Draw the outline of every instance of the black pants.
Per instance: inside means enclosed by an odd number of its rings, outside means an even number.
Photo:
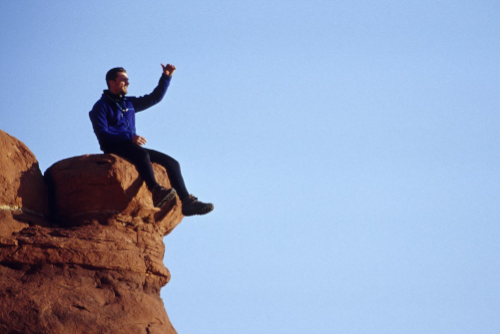
[[[110,153],[115,154],[127,160],[136,166],[139,174],[146,183],[149,189],[151,189],[158,184],[155,177],[152,167],[151,162],[157,163],[163,166],[166,170],[172,186],[176,191],[180,199],[182,200],[188,197],[189,193],[186,188],[181,172],[180,165],[175,159],[163,153],[156,151],[144,148],[132,142],[123,142],[123,143],[101,147],[104,153]]]

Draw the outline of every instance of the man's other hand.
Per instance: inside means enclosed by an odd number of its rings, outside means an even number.
[[[132,137],[132,142],[136,144],[141,146],[145,144],[147,143],[145,142],[147,142],[145,138],[137,135],[134,135],[133,139]]]
[[[168,76],[172,76],[176,68],[174,65],[168,64],[165,67],[162,63],[161,65],[163,69],[163,73]]]

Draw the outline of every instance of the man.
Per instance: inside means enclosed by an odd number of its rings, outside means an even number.
[[[170,83],[173,74],[176,69],[174,65],[168,64],[165,67],[162,63],[163,72],[158,85],[151,94],[140,97],[125,97],[128,91],[129,79],[124,68],[113,68],[106,73],[106,81],[108,89],[103,92],[101,99],[96,102],[89,115],[102,152],[115,154],[124,158],[135,165],[139,174],[146,183],[152,194],[154,206],[160,208],[173,199],[177,194],[182,202],[182,212],[184,216],[201,215],[211,212],[214,208],[212,204],[199,201],[187,191],[181,172],[179,163],[168,155],[143,147],[146,143],[146,139],[136,133],[135,122],[135,113],[142,111],[160,102],[164,96]],[[166,189],[157,183],[152,167],[152,162],[162,165],[166,170],[172,185],[172,189]]]

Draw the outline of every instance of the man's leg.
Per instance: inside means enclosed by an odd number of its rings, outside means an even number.
[[[155,207],[161,207],[169,201],[175,198],[176,194],[175,188],[166,189],[159,185],[157,182],[151,165],[149,152],[147,150],[136,144],[131,142],[126,142],[119,144],[106,147],[103,149],[104,153],[110,153],[115,154],[125,159],[134,164],[140,176],[144,180],[153,196],[153,203]]]
[[[158,163],[167,169],[167,173],[173,187],[177,192],[182,202],[182,212],[184,216],[201,215],[211,212],[214,208],[213,204],[201,202],[187,191],[181,172],[180,164],[173,158],[163,153],[148,149],[151,161],[152,162]]]
[[[181,201],[189,197],[189,193],[185,185],[183,177],[181,171],[180,164],[173,158],[163,153],[150,149],[146,149],[149,154],[151,162],[157,163],[163,166],[166,170],[169,178],[171,182],[172,186],[176,191]]]
[[[184,216],[200,215],[210,213],[214,207],[212,203],[203,203],[187,191],[181,172],[179,163],[174,159],[165,154],[152,150],[146,149],[132,142],[127,142],[120,144],[104,148],[104,153],[114,153],[126,159],[135,165],[140,175],[146,183],[153,194],[153,200],[156,206],[161,207],[165,202],[165,200],[170,200],[172,193],[174,198],[177,191],[182,202],[182,212]],[[168,176],[173,187],[172,192],[169,193],[158,184],[155,178],[151,163],[152,162],[158,163],[166,168]]]

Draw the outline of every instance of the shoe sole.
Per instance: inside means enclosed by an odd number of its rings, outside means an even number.
[[[200,215],[204,215],[209,213],[214,210],[214,206],[213,205],[209,205],[202,210],[197,212],[188,212],[184,213],[183,211],[183,215],[187,217],[189,216]]]
[[[154,207],[161,208],[168,202],[176,198],[176,191],[172,188],[171,188],[164,198],[161,199]]]

